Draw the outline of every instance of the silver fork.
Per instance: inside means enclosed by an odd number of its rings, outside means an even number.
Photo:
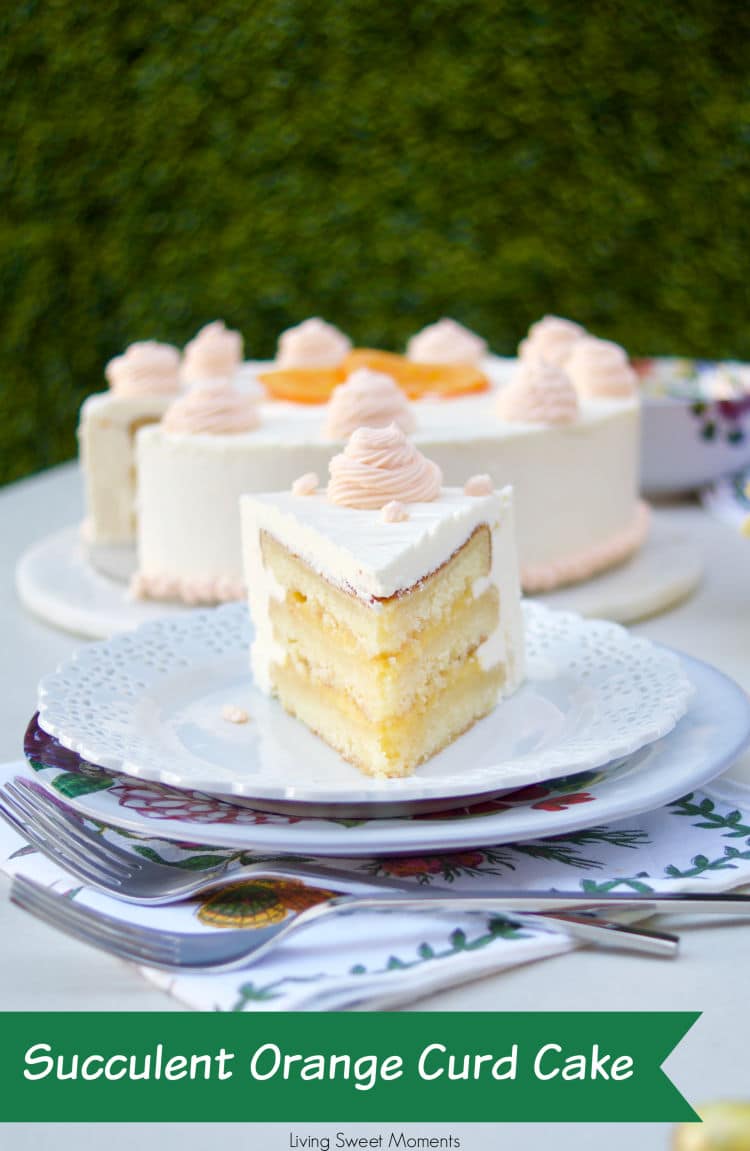
[[[146,906],[166,905],[214,890],[245,878],[291,880],[351,894],[374,892],[414,892],[414,888],[398,880],[292,859],[287,864],[262,862],[240,865],[229,858],[197,874],[152,860],[111,843],[59,803],[47,791],[20,776],[0,788],[0,814],[21,835],[46,856],[87,885],[121,901]],[[495,910],[536,912],[589,911],[594,903],[598,914],[607,909],[635,920],[637,908],[642,919],[647,911],[750,916],[750,895],[705,893],[699,894],[674,893],[640,896],[628,891],[593,896],[582,891],[541,893],[537,891],[501,889],[484,893],[496,900]],[[421,899],[440,898],[441,890],[420,891]]]
[[[246,968],[296,933],[329,917],[360,911],[450,911],[456,913],[506,911],[502,901],[491,897],[431,892],[417,896],[403,891],[382,895],[333,897],[266,928],[231,929],[206,933],[190,933],[167,931],[125,922],[85,906],[27,878],[16,875],[11,886],[11,901],[67,934],[127,960],[166,970],[227,971]],[[669,958],[676,956],[679,941],[676,936],[601,920],[594,915],[565,913],[546,916],[512,913],[510,919],[518,925],[561,933],[579,941],[610,949],[634,951]]]
[[[166,905],[217,889],[242,878],[273,878],[332,884],[341,891],[404,890],[404,885],[381,877],[358,877],[326,867],[295,862],[293,868],[262,863],[240,865],[230,858],[195,873],[155,861],[111,843],[58,803],[47,793],[20,776],[0,788],[0,815],[20,834],[43,854],[86,884],[121,901],[146,906]]]
[[[293,865],[250,864],[228,871],[231,861],[225,861],[198,877],[175,873],[175,869],[134,854],[104,840],[40,789],[20,778],[0,791],[0,809],[15,829],[61,866],[90,885],[127,902],[158,905],[212,888],[222,887],[240,877],[277,878],[321,884],[338,891],[384,892],[395,897],[414,899],[413,894],[396,881],[380,877],[363,878],[360,874],[294,861]],[[566,925],[579,940],[648,953],[667,953],[674,948],[675,937],[626,927],[624,921],[634,922],[650,915],[650,905],[617,903],[618,924],[602,920],[599,909],[588,900],[580,907],[581,914],[550,908],[557,930]],[[420,892],[419,907],[434,907],[441,898],[441,891]],[[507,903],[519,910],[519,899],[496,895],[492,910],[502,910]],[[252,941],[259,942],[258,930],[252,929]]]

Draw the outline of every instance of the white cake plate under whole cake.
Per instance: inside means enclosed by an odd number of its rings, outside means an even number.
[[[183,604],[135,600],[129,596],[127,582],[114,579],[95,568],[89,559],[86,547],[81,538],[79,525],[71,525],[45,537],[27,550],[19,559],[16,570],[16,587],[21,602],[32,614],[59,629],[91,639],[103,639],[136,628],[141,624],[165,615],[185,613],[186,608]]]
[[[158,617],[191,610],[179,603],[134,600],[129,596],[126,584],[104,574],[91,565],[77,525],[64,528],[38,542],[23,554],[17,566],[16,580],[19,597],[29,611],[55,627],[88,638],[103,639],[129,630]],[[642,550],[624,564],[586,582],[533,598],[544,605],[557,609],[576,612],[587,618],[605,618],[626,624],[663,612],[685,599],[695,590],[702,576],[702,562],[698,551],[688,537],[661,519],[658,510],[653,513],[649,537]]]

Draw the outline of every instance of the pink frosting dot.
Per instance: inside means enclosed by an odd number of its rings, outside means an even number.
[[[464,494],[468,496],[477,497],[491,495],[494,489],[492,481],[489,475],[483,474],[470,477],[466,482],[464,486]]]
[[[382,507],[381,516],[383,522],[389,523],[404,522],[409,519],[409,513],[405,505],[399,501],[395,500],[389,502]]]
[[[230,704],[226,704],[222,709],[222,718],[227,722],[238,724],[246,724],[249,720],[249,713],[244,709],[236,705]]]
[[[299,477],[292,483],[292,493],[296,496],[309,496],[315,494],[319,485],[319,481],[318,476],[314,473],[310,472]]]

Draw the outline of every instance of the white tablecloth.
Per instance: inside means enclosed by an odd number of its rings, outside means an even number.
[[[747,973],[750,968],[750,924],[714,928],[686,927],[682,954],[677,963],[582,951],[436,995],[415,1005],[424,1010],[703,1010],[704,1016],[667,1066],[692,1103],[717,1097],[750,1096],[750,997],[747,993]],[[14,595],[14,569],[17,556],[37,538],[80,517],[80,488],[75,467],[69,464],[1,491],[0,631],[4,672],[0,704],[0,760],[19,755],[24,728],[34,709],[37,679],[82,642],[27,617]],[[4,880],[0,880],[0,1010],[179,1010],[178,1004],[142,981],[131,969],[49,930],[7,904]],[[704,554],[706,574],[703,586],[692,599],[666,615],[637,625],[636,631],[713,663],[750,689],[750,544],[691,504],[687,504],[661,512],[689,533]],[[502,1129],[454,1128],[466,1151],[501,1145],[532,1151],[553,1146],[560,1151],[608,1145],[608,1151],[631,1148],[636,1137],[642,1151],[667,1147],[667,1129],[656,1125],[607,1129],[574,1125],[551,1128],[535,1125]],[[97,1128],[40,1128],[1,1128],[0,1145],[15,1150],[95,1146],[103,1136]],[[191,1151],[209,1145],[206,1127],[160,1129],[159,1151]],[[282,1125],[252,1132],[253,1145],[270,1149],[289,1147],[289,1128]],[[126,1146],[127,1130],[105,1130],[110,1151]],[[237,1139],[232,1128],[215,1128],[221,1138]],[[307,1124],[305,1132],[321,1135],[323,1129]],[[418,1134],[431,1133],[422,1124]]]

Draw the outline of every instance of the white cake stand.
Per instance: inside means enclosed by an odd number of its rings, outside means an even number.
[[[703,563],[700,553],[686,533],[675,528],[653,508],[649,536],[643,548],[629,561],[588,581],[534,598],[550,607],[575,612],[587,618],[605,618],[624,624],[629,624],[666,611],[690,596],[699,584],[703,573]]]
[[[101,639],[131,629],[150,619],[189,610],[181,604],[132,600],[124,583],[95,570],[88,558],[76,524],[44,538],[24,553],[17,564],[16,581],[19,598],[29,611],[59,629],[90,638]],[[588,618],[601,617],[627,624],[664,611],[690,595],[700,581],[703,566],[699,554],[686,536],[660,520],[658,511],[653,514],[650,536],[643,549],[628,563],[586,583],[538,597],[539,601],[550,607],[574,611]]]
[[[16,567],[16,585],[19,598],[29,611],[54,627],[88,638],[105,639],[114,634],[132,629],[146,621],[163,615],[186,611],[184,605],[133,600],[128,593],[127,582],[115,579],[97,570],[91,563],[80,535],[80,525],[72,525],[45,537],[23,553]]]

